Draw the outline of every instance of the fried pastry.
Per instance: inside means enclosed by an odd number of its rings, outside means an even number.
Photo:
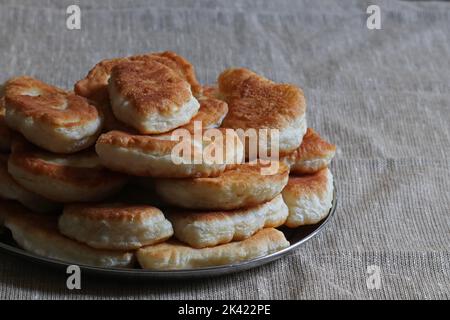
[[[98,156],[92,151],[84,151],[79,153],[68,155],[58,155],[43,151],[23,141],[13,142],[12,152],[8,161],[8,171],[14,180],[23,187],[41,196],[53,201],[65,203],[72,202],[88,202],[101,200],[116,193],[123,187],[127,180],[125,176],[108,170],[101,165]]]
[[[96,107],[83,97],[60,89],[30,77],[24,76],[11,79],[5,84],[5,121],[9,127],[19,132],[31,142],[49,151],[57,153],[73,153],[85,149],[94,144],[101,130],[102,121]]]
[[[294,85],[276,83],[265,78],[247,69],[241,68],[225,70],[218,78],[219,93],[228,104],[229,111],[223,122],[223,127],[237,129],[279,129],[279,152],[285,152],[292,151],[299,147],[306,131],[306,120],[305,116],[306,108],[305,98],[301,89]],[[271,151],[271,144],[267,148]]]
[[[233,147],[227,147],[227,138],[223,129],[214,129],[225,137],[223,146],[218,146],[217,149],[223,150],[223,159],[210,159],[210,161],[204,161],[209,157],[204,157],[204,150],[214,143],[207,139],[201,133],[200,141],[196,140],[193,136],[186,142],[187,148],[191,153],[191,157],[187,157],[183,152],[176,152],[177,148],[185,143],[170,133],[162,135],[134,135],[126,132],[116,131],[112,131],[101,135],[96,144],[96,151],[100,158],[102,164],[112,170],[125,173],[136,176],[161,177],[174,177],[179,178],[209,176],[216,176],[225,170],[228,163],[234,163],[242,161],[243,153],[243,148],[238,138],[229,140],[235,140]],[[188,137],[192,136],[188,130],[184,130],[188,133]],[[201,159],[196,163],[195,158]]]
[[[220,245],[215,247],[196,249],[175,241],[172,241],[142,248],[137,251],[137,258],[142,268],[154,270],[166,270],[189,269],[216,266],[239,263],[274,253],[288,247],[289,243],[282,232],[272,228],[267,228],[260,231],[251,237],[245,240]]]
[[[281,156],[281,160],[290,166],[291,173],[296,174],[311,174],[327,167],[330,163],[336,152],[336,146],[323,139],[317,132],[310,128],[308,128],[300,147],[291,153]]]
[[[232,167],[216,177],[208,177],[181,179],[170,178],[158,179],[155,184],[156,190],[163,200],[172,205],[191,209],[214,210],[229,210],[246,207],[251,207],[271,200],[277,196],[284,188],[288,180],[289,169],[285,164],[279,163],[278,169],[275,173],[264,175],[260,173],[263,167],[260,163],[251,164],[248,163],[236,165]]]
[[[166,51],[166,52],[137,55],[123,58],[117,58],[104,60],[95,65],[89,72],[85,78],[76,83],[74,89],[77,94],[99,102],[109,102],[109,96],[107,87],[112,68],[120,63],[134,61],[155,61],[164,65],[170,68],[186,81],[190,84],[192,93],[197,97],[201,95],[202,88],[196,79],[194,67],[183,57],[171,51]]]
[[[284,224],[288,215],[288,209],[281,195],[277,195],[274,199],[262,204],[253,207],[224,211],[190,211],[175,209],[167,213],[167,217],[172,223],[174,230],[174,236],[179,240],[195,248],[210,247],[234,241],[247,239],[260,230],[264,228],[277,227]]]
[[[188,123],[197,112],[200,106],[198,101],[192,94],[189,83],[181,78],[171,69],[155,61],[134,61],[121,63],[112,68],[108,84],[109,95],[113,112],[116,118],[143,134],[155,134],[167,132],[180,126]]]
[[[303,176],[291,176],[287,184],[282,193],[283,198],[289,209],[289,215],[285,225],[292,228],[307,225],[316,224],[325,218],[328,214],[332,206],[333,194],[333,177],[329,169],[326,168],[312,174]]]
[[[59,233],[57,226],[57,218],[52,216],[46,216],[29,213],[7,215],[5,225],[11,232],[14,239],[20,247],[34,254],[71,263],[85,265],[104,267],[131,267],[134,262],[134,253],[131,252],[95,249],[86,245],[68,238]]]
[[[34,193],[26,189],[16,182],[11,176],[8,172],[7,164],[8,162],[8,156],[4,155],[0,155],[0,197],[4,199],[13,200],[17,201],[26,207],[33,210],[37,212],[43,212],[43,213],[55,211],[58,207],[56,203],[51,201],[40,195]]]
[[[66,205],[63,213],[59,220],[59,228],[60,232],[68,237],[98,249],[125,250],[132,250],[137,249],[143,246],[162,242],[171,237],[173,233],[173,229],[171,224],[159,209],[148,205],[132,205],[116,203],[105,203],[101,204],[76,204]]]
[[[3,96],[1,96],[0,99],[0,151],[8,151],[10,150],[11,138],[11,131],[6,124],[5,119],[5,100]]]

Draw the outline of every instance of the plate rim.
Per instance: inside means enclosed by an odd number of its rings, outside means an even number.
[[[213,276],[223,275],[247,270],[261,266],[279,259],[291,253],[296,249],[307,242],[312,238],[322,232],[334,217],[338,201],[335,183],[333,181],[333,195],[332,206],[326,218],[321,221],[319,226],[303,238],[287,247],[283,249],[267,255],[255,258],[254,259],[233,264],[190,269],[170,270],[156,270],[125,268],[114,268],[101,267],[72,263],[65,261],[46,257],[38,255],[0,241],[0,250],[5,253],[27,260],[31,262],[53,267],[66,268],[71,265],[78,265],[82,271],[86,271],[87,273],[108,276],[112,276],[133,277],[155,279],[177,279],[190,277],[191,278]]]

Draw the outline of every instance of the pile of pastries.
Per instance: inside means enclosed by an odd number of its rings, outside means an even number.
[[[288,247],[289,243],[278,227],[294,228],[317,223],[326,217],[332,205],[333,191],[333,177],[328,167],[337,149],[306,125],[306,104],[302,90],[295,85],[276,83],[245,68],[232,68],[220,73],[216,85],[204,86],[198,83],[192,63],[174,52],[161,52],[100,61],[90,70],[86,77],[75,84],[73,91],[67,91],[28,76],[15,77],[5,82],[0,93],[0,225],[9,230],[19,246],[35,254],[72,263],[105,267],[138,267],[155,270],[184,269],[233,264],[270,254]],[[174,160],[174,150],[178,142],[173,133],[181,128],[193,137],[200,122],[201,133],[213,128],[220,133],[228,130],[278,129],[278,144],[268,145],[272,155],[278,153],[273,172],[262,174],[267,162],[249,158],[249,148],[243,140],[224,150],[228,162]],[[193,139],[189,149],[194,154],[203,152],[213,141],[202,134],[200,141]]]

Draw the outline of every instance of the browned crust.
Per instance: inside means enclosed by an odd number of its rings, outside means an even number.
[[[86,77],[76,83],[74,89],[77,94],[94,100],[100,102],[109,101],[109,97],[107,87],[112,68],[120,63],[132,61],[156,61],[170,68],[188,82],[191,86],[192,92],[195,96],[199,96],[201,93],[201,87],[196,78],[194,68],[186,59],[173,52],[167,51],[165,52],[139,55],[123,58],[108,59],[100,62],[91,69]]]
[[[222,97],[219,91],[217,84],[213,85],[207,85],[203,86],[202,91],[202,95],[205,97],[213,98],[218,99],[222,99]]]
[[[4,96],[1,96],[0,99],[0,120],[2,121],[4,120],[5,112],[5,100]]]
[[[212,250],[216,250],[213,248],[224,248],[238,246],[258,247],[261,242],[269,242],[278,243],[286,241],[284,234],[276,229],[272,228],[264,228],[251,237],[239,242],[232,242],[220,245],[216,247],[208,247],[199,249],[191,247],[179,241],[172,239],[166,242],[155,245],[143,247],[138,250],[138,258],[141,254],[144,258],[147,253],[153,258],[162,261],[167,261],[172,257],[176,257],[183,254],[188,256],[195,251],[202,251],[206,252]]]
[[[261,175],[261,170],[264,166],[258,162],[259,163],[247,163],[231,165],[218,177],[203,177],[187,179],[185,181],[192,185],[201,184],[204,186],[216,186],[222,188],[231,184],[241,185],[242,184],[247,184],[258,185],[268,179],[275,183],[279,183],[285,180],[289,173],[289,167],[285,164],[279,161],[279,167],[277,172],[272,175]]]
[[[107,87],[112,68],[121,62],[130,61],[126,58],[115,58],[111,59],[103,60],[97,64],[89,71],[87,75],[84,79],[80,80],[75,84],[74,89],[75,93],[98,102],[105,103],[109,104],[109,96]]]
[[[191,131],[194,129],[194,121],[202,121],[202,128],[212,128],[220,125],[220,123],[224,118],[228,111],[228,105],[224,101],[212,98],[202,97],[198,99],[200,106],[197,114],[192,118],[188,124],[180,127]],[[138,134],[136,130],[116,119],[112,112],[109,102],[104,103],[97,103],[99,111],[102,116],[105,131],[111,131],[116,130]]]
[[[97,144],[113,145],[112,146],[134,149],[139,149],[143,151],[150,152],[163,155],[171,153],[173,148],[179,143],[179,141],[173,140],[160,139],[159,137],[164,136],[170,136],[171,132],[161,135],[145,135],[133,134],[128,132],[115,130],[101,135],[97,141]],[[225,136],[225,129],[220,129],[216,129],[222,131]]]
[[[66,205],[64,208],[64,215],[74,216],[95,221],[103,220],[116,221],[133,221],[137,222],[163,214],[158,208],[146,205],[134,205],[118,203],[105,203],[103,204],[94,204],[90,205],[80,204],[76,204]]]
[[[283,128],[289,126],[297,119],[304,116],[306,109],[305,99],[301,89],[291,84],[279,84],[271,81],[247,69],[240,68],[238,69],[229,69],[223,72],[218,78],[218,82],[220,93],[229,105],[229,112],[223,123],[223,127],[248,129],[246,128]]]
[[[51,163],[44,158],[52,158],[52,154],[39,149],[23,141],[15,141],[12,148],[12,152],[9,158],[9,162],[35,175],[43,176],[47,177],[74,185],[89,187],[93,187],[102,185],[106,185],[124,180],[126,178],[121,174],[112,172],[99,165],[99,166],[91,168],[85,167],[73,167],[61,164]],[[78,157],[97,157],[94,151],[84,151],[74,155]],[[72,157],[70,155],[66,157]],[[63,157],[63,155],[58,156]]]
[[[5,104],[7,108],[13,108],[25,117],[31,117],[36,120],[47,123],[54,126],[63,126],[65,127],[78,126],[97,119],[99,115],[95,106],[91,105],[86,98],[65,91],[28,76],[24,76],[10,79],[5,86]],[[35,96],[29,96],[26,92],[31,90],[39,90],[41,95]]]
[[[156,53],[153,55],[162,58],[155,60],[167,66],[178,73],[183,78],[191,85],[192,92],[194,96],[200,96],[202,92],[202,87],[199,83],[196,77],[194,68],[192,64],[183,57],[171,51],[164,51],[166,52]]]
[[[62,242],[64,243],[68,249],[77,250],[81,250],[100,255],[109,253],[114,255],[119,254],[126,254],[126,252],[122,251],[103,249],[98,249],[92,248],[84,244],[68,238],[60,233],[58,229],[58,217],[51,215],[40,215],[27,211],[21,211],[16,214],[12,214],[8,216],[6,221],[7,225],[12,225],[20,229],[22,234],[31,234],[35,237],[45,238],[45,241],[49,243]]]
[[[297,176],[290,176],[287,184],[283,192],[288,192],[295,196],[300,196],[316,194],[322,194],[326,192],[326,188],[328,181],[328,176],[327,174],[328,168],[324,168],[315,173],[307,175]]]
[[[0,138],[4,141],[9,141],[11,138],[11,131],[7,126],[5,122],[5,99],[6,98],[2,97],[0,99],[0,136],[3,138]],[[1,145],[0,147],[1,149]]]
[[[225,117],[228,112],[228,105],[223,101],[217,99],[204,97],[199,99],[200,107],[198,113],[193,117],[189,123],[181,127],[192,131],[194,130],[194,122],[198,121],[202,122],[202,127],[205,129],[209,128],[214,127]]]
[[[334,154],[336,150],[336,146],[323,139],[316,131],[311,128],[308,128],[301,144],[300,147],[291,153],[284,155],[279,155],[282,157],[287,157],[292,160],[295,161],[311,160],[319,158],[327,157]]]
[[[199,220],[203,222],[221,221],[226,219],[231,216],[241,214],[243,209],[235,209],[237,210],[221,211],[197,211],[191,210],[193,211],[168,211],[168,218],[178,218],[183,219],[187,218],[191,221],[195,221]]]
[[[145,151],[152,152],[156,152],[159,154],[166,154],[170,153],[174,146],[178,144],[178,141],[158,139],[157,136],[145,135],[136,135],[121,131],[111,131],[101,135],[98,140],[96,144],[101,144],[112,145],[117,147],[130,148],[136,148]]]
[[[112,68],[110,80],[113,84],[116,91],[130,102],[130,107],[134,108],[139,114],[144,115],[155,113],[169,115],[175,112],[191,99],[191,92],[189,88],[189,84],[169,68],[155,61],[134,61],[121,63]]]
[[[109,101],[105,101],[103,102],[94,102],[103,121],[103,127],[102,125],[103,132],[105,132],[113,130],[117,130],[135,132],[136,130],[135,129],[130,127],[116,118],[114,115],[110,105]]]
[[[168,218],[172,217],[183,218],[181,219],[189,218],[191,222],[197,220],[205,222],[216,221],[223,221],[228,217],[238,215],[242,215],[246,209],[247,210],[254,212],[258,210],[268,203],[266,202],[252,207],[235,209],[229,210],[216,210],[218,211],[200,210],[176,209],[172,208],[167,211]]]

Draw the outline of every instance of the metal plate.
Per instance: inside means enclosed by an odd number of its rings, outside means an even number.
[[[137,269],[106,268],[80,265],[80,268],[85,272],[98,275],[122,277],[135,278],[164,279],[197,278],[223,275],[243,271],[257,267],[281,258],[300,246],[323,230],[326,224],[330,222],[334,216],[337,204],[336,189],[334,187],[333,198],[333,204],[327,217],[319,223],[315,225],[301,227],[293,229],[285,228],[280,229],[284,234],[291,245],[283,250],[261,257],[251,260],[234,264],[221,266],[194,269],[178,270],[157,271]],[[34,262],[60,268],[66,268],[71,264],[63,261],[42,257],[25,251],[16,245],[9,232],[0,233],[0,250],[8,253],[28,260]]]

